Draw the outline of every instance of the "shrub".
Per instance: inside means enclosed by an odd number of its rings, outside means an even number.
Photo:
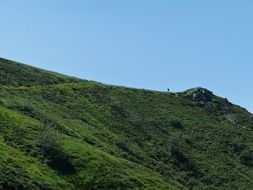
[[[243,152],[240,157],[242,163],[247,166],[253,166],[253,151],[247,150]]]
[[[43,126],[41,131],[37,140],[37,147],[39,148],[40,152],[46,160],[47,164],[57,171],[64,173],[72,173],[75,171],[73,165],[71,164],[69,156],[65,153],[61,144],[60,134],[54,129],[51,127],[47,127]]]
[[[180,120],[176,118],[171,118],[169,121],[169,125],[174,128],[179,129],[183,129],[184,127]]]

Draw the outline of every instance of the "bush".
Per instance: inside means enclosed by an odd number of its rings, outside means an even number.
[[[62,146],[60,142],[60,134],[54,129],[50,127],[47,127],[43,126],[38,138],[37,143],[36,143],[41,153],[46,160],[47,164],[57,171],[64,173],[72,173],[75,171],[73,165],[71,164],[69,156],[65,153]]]
[[[174,128],[179,129],[184,129],[184,127],[180,120],[176,118],[171,118],[169,122],[169,125]]]
[[[253,151],[247,150],[243,152],[240,157],[242,163],[247,166],[251,166],[252,168],[253,164]]]

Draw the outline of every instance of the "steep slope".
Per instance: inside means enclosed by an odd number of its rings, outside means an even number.
[[[168,93],[111,86],[83,80],[76,79],[26,66],[1,59],[0,64],[0,182],[0,189],[67,189],[232,189],[251,189],[253,185],[253,116],[244,109],[232,104],[225,99],[216,96],[206,89],[200,88],[193,89],[180,93]]]
[[[3,85],[21,86],[38,85],[43,85],[63,83],[68,83],[80,81],[81,80],[72,77],[68,77],[57,73],[46,71],[29,66],[15,62],[0,58],[0,84]]]

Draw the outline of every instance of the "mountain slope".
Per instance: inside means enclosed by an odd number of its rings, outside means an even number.
[[[0,58],[0,84],[3,85],[21,86],[38,85],[45,85],[63,83],[68,83],[82,81],[80,80],[72,77],[68,77],[57,73],[46,71],[29,66],[15,62]]]
[[[69,77],[1,59],[0,64],[0,145],[0,189],[72,189],[237,189],[250,189],[253,185],[253,118],[251,114],[241,107],[232,104],[225,99],[216,96],[206,89],[200,88],[191,89],[181,93],[169,93],[112,86]]]

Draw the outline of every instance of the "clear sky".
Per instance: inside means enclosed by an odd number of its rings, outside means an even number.
[[[227,98],[231,101],[244,107],[253,112],[253,60],[253,0],[247,0],[123,0],[0,0],[0,57],[11,59],[39,67],[91,80],[112,84],[165,91],[168,87],[173,91],[181,91],[198,86],[206,87],[216,94]]]

